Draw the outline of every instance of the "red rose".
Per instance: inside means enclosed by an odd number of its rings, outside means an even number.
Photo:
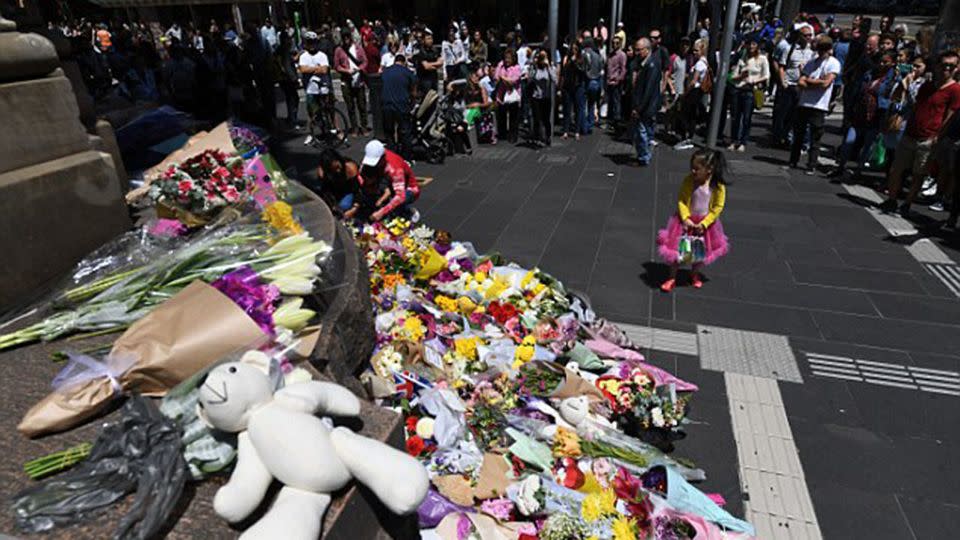
[[[425,443],[421,437],[415,435],[408,438],[406,442],[406,451],[412,456],[416,457],[420,455],[423,451],[425,447]]]
[[[406,418],[405,422],[406,428],[411,433],[415,432],[416,426],[419,420],[417,417],[410,416]]]
[[[524,533],[522,533],[518,536],[518,540],[538,540],[538,536]]]

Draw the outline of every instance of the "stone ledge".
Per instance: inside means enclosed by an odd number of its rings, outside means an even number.
[[[0,243],[0,252],[4,253],[4,264],[0,266],[0,306],[6,307],[29,296],[34,290],[70,269],[78,260],[97,247],[129,228],[130,222],[119,191],[119,186],[112,160],[108,154],[90,150],[36,165],[0,173],[0,230],[4,231]]]

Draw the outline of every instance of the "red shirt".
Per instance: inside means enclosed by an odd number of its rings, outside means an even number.
[[[938,135],[943,125],[943,121],[948,111],[956,112],[960,107],[960,84],[954,83],[944,87],[938,87],[936,83],[931,80],[922,85],[918,92],[913,110],[913,114],[905,132],[912,137],[919,140],[928,140]]]
[[[378,48],[373,42],[368,42],[364,49],[367,62],[365,73],[372,74],[379,73],[381,65],[381,56]]]
[[[409,164],[399,155],[389,150],[385,150],[386,163],[384,173],[389,181],[393,192],[393,197],[381,208],[376,212],[381,216],[385,216],[404,203],[408,192],[412,194],[414,201],[419,197],[420,188]]]

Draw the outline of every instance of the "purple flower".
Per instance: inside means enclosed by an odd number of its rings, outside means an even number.
[[[435,280],[442,283],[452,282],[456,279],[454,275],[448,270],[444,269],[434,277]]]
[[[276,302],[280,297],[280,290],[273,285],[265,284],[251,267],[244,265],[214,281],[211,285],[229,298],[245,312],[267,335],[274,336],[273,314]]]
[[[471,259],[467,258],[461,258],[456,261],[460,266],[463,271],[473,272],[474,268],[474,265]]]

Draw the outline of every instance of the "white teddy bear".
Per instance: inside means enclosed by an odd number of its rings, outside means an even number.
[[[229,482],[219,489],[214,500],[214,511],[229,522],[238,522],[249,516],[260,504],[274,478],[285,484],[268,512],[241,536],[246,539],[297,539],[314,540],[319,538],[324,514],[331,500],[330,493],[341,489],[353,478],[370,488],[391,511],[401,515],[415,511],[427,493],[429,482],[426,471],[416,459],[387,445],[340,427],[331,429],[314,414],[321,413],[339,416],[358,416],[361,402],[349,390],[337,384],[313,381],[295,383],[274,392],[274,384],[264,370],[260,353],[248,353],[238,362],[225,363],[210,370],[199,390],[199,414],[211,427],[238,434],[238,452],[236,465]]]

